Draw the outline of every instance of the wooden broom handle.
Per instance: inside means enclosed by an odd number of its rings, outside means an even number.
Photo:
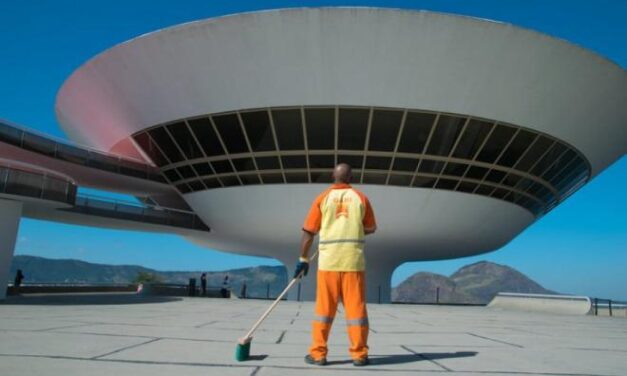
[[[256,330],[272,311],[276,307],[283,297],[298,280],[300,278],[293,278],[290,282],[277,298],[257,321],[249,331],[243,339],[244,340],[249,339]],[[319,252],[316,250],[309,260],[309,262],[313,261]]]

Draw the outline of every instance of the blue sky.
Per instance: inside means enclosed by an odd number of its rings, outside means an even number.
[[[189,1],[176,3],[171,1],[6,1],[0,2],[0,117],[60,137],[65,137],[54,118],[54,98],[59,87],[72,71],[94,55],[116,44],[147,32],[188,21],[237,12],[296,6],[355,5],[421,9],[461,14],[498,20],[533,29],[565,39],[604,55],[623,67],[627,67],[627,1],[541,1],[537,0],[453,1],[300,1]],[[444,261],[407,263],[398,268],[393,277],[393,285],[417,271],[431,271],[448,275],[467,263],[485,260],[506,264],[520,270],[550,289],[562,292],[627,300],[627,199],[624,194],[627,183],[627,158],[623,157],[591,182],[504,247],[494,252],[476,257]],[[93,262],[120,264],[139,264],[163,270],[217,270],[263,264],[277,264],[275,260],[238,256],[199,248],[176,236],[98,229],[22,219],[16,253],[56,258],[76,258]]]

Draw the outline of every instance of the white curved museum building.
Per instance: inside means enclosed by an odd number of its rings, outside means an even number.
[[[366,239],[368,301],[390,301],[390,280],[394,269],[404,262],[454,258],[494,251],[512,239],[627,152],[627,71],[613,62],[569,42],[507,24],[475,18],[418,11],[371,8],[305,8],[244,13],[193,22],[146,34],[108,49],[82,65],[65,81],[56,98],[57,119],[71,140],[103,151],[138,159],[154,167],[177,196],[212,230],[182,234],[191,241],[216,250],[277,258],[291,270],[298,256],[301,226],[311,202],[331,181],[330,173],[335,163],[346,162],[353,166],[354,184],[370,198],[378,221],[378,232]],[[303,279],[303,298],[313,299],[315,277]],[[166,194],[148,191],[134,194],[156,205]]]

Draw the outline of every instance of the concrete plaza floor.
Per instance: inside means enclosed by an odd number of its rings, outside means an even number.
[[[369,305],[371,367],[356,369],[349,360],[343,315],[337,314],[330,342],[329,367],[307,366],[303,361],[309,342],[313,307],[311,303],[283,302],[258,331],[252,345],[253,360],[242,362],[233,360],[236,341],[268,306],[269,301],[201,298],[146,298],[125,294],[94,295],[40,296],[12,297],[0,305],[0,375],[262,375],[365,374],[374,373],[395,375],[428,374],[482,375],[627,375],[627,319],[585,316],[578,317],[504,311],[480,307],[462,307],[407,305]]]

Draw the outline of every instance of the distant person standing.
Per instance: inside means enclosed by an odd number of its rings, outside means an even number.
[[[201,284],[202,296],[206,296],[207,294],[207,277],[206,273],[202,273],[200,278]]]
[[[18,269],[14,280],[14,287],[16,295],[18,293],[21,286],[22,282],[25,277],[21,269]]]
[[[223,281],[222,287],[221,290],[221,294],[223,298],[228,298],[229,296],[229,290],[230,288],[229,283],[229,279],[228,275],[226,275]]]
[[[241,287],[240,294],[240,298],[246,298],[247,288],[246,282],[243,282]]]

